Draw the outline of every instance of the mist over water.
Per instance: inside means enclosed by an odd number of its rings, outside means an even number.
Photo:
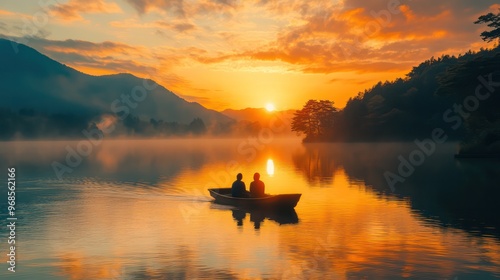
[[[417,147],[412,143],[301,144],[299,139],[273,139],[265,142],[240,139],[115,140],[102,142],[59,180],[53,168],[54,161],[66,166],[69,149],[77,150],[79,141],[31,142],[0,142],[0,171],[15,166],[17,177],[17,215],[19,219],[18,270],[12,279],[171,279],[187,278],[238,279],[258,278],[281,279],[398,279],[406,277],[418,279],[493,279],[500,276],[500,225],[497,217],[500,175],[500,162],[495,160],[454,160],[457,144],[443,144],[408,176],[391,188],[383,174],[387,172],[399,173],[400,157],[407,158]],[[293,215],[282,217],[269,213],[249,213],[212,203],[207,188],[229,187],[239,171],[248,187],[254,172],[260,172],[268,193],[303,193]],[[0,207],[6,210],[7,192],[1,192]],[[12,276],[4,265],[0,277]],[[2,226],[0,234],[7,236],[7,230]]]

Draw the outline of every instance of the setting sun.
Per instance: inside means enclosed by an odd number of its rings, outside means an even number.
[[[499,214],[500,150],[500,82],[500,0],[455,1],[369,0],[198,0],[42,0],[34,1],[0,1],[0,173],[3,188],[0,208],[7,211],[3,229],[4,263],[0,278],[27,279],[150,279],[154,278],[317,279],[500,279],[500,225]]]
[[[267,103],[265,107],[265,109],[269,112],[271,112],[275,110],[275,107],[273,103]]]

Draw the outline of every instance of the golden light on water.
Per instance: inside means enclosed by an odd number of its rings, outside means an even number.
[[[274,165],[274,161],[272,159],[268,159],[267,164],[267,174],[271,176],[273,176],[275,171]]]
[[[500,262],[499,245],[496,238],[489,236],[476,237],[459,228],[446,228],[415,213],[410,201],[385,197],[348,174],[367,171],[366,176],[372,174],[372,163],[380,164],[392,144],[381,146],[352,144],[308,145],[276,139],[249,164],[239,166],[248,185],[252,174],[260,171],[268,194],[299,193],[303,194],[296,208],[298,223],[283,223],[251,212],[237,217],[234,210],[213,205],[207,187],[225,187],[233,183],[236,171],[228,168],[228,162],[238,158],[239,139],[210,142],[205,140],[116,140],[104,141],[89,165],[79,168],[99,168],[101,177],[122,173],[121,181],[82,178],[57,196],[57,204],[47,203],[40,206],[44,213],[54,213],[49,220],[44,214],[30,222],[45,225],[26,237],[27,244],[35,244],[44,233],[54,230],[40,245],[33,247],[23,259],[34,263],[47,256],[54,260],[47,264],[47,273],[70,279],[124,279],[138,272],[145,279],[163,278],[172,275],[182,278],[221,278],[221,273],[243,279],[273,278],[288,279],[347,279],[347,275],[371,275],[376,279],[401,278],[419,278],[454,279],[458,265],[466,264],[474,270],[483,270],[485,274],[496,276]],[[36,146],[31,142],[4,143],[0,148],[0,156],[12,150],[20,151],[13,156],[26,162],[44,159],[41,166],[50,165],[54,157],[64,157],[64,146],[79,144],[74,142],[39,142]],[[360,159],[357,155],[367,155],[367,149],[378,153],[372,157]],[[192,168],[194,155],[201,155],[198,168]],[[27,273],[37,276],[39,266],[32,266]],[[130,182],[129,174],[143,178],[154,178]],[[150,173],[135,173],[139,165]],[[374,177],[373,183],[385,183],[385,179]],[[145,252],[149,255],[147,259],[136,258]],[[275,161],[281,170],[275,174]],[[76,190],[74,197],[65,195]],[[257,221],[262,224],[259,229],[255,228]],[[347,165],[336,165],[341,160]],[[232,236],[224,240],[219,236]],[[35,192],[38,185],[32,185]]]

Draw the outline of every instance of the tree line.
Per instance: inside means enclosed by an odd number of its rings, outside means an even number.
[[[98,126],[101,117],[97,116],[70,114],[50,114],[36,111],[32,109],[26,109],[14,110],[0,107],[0,140],[35,139],[41,138],[50,139],[57,139],[61,138],[70,139],[76,139],[83,138],[82,131],[86,130],[99,129]],[[113,124],[117,127],[109,136],[161,137],[176,136],[185,136],[190,135],[197,136],[206,134],[208,130],[204,122],[201,118],[195,118],[188,124],[184,124],[176,122],[167,122],[151,118],[149,121],[143,120],[137,116],[130,115],[122,121],[117,121]]]
[[[500,46],[489,49],[482,49],[476,52],[471,51],[457,56],[444,55],[438,58],[432,58],[415,67],[403,78],[399,78],[393,81],[380,82],[349,100],[344,109],[338,110],[330,100],[308,100],[301,110],[296,111],[292,124],[292,130],[304,134],[306,142],[323,141],[412,141],[417,138],[427,137],[434,128],[444,128],[449,140],[460,140],[462,152],[481,153],[488,153],[494,150],[500,151],[500,112],[498,108],[500,104],[500,68]],[[495,30],[482,32],[481,36],[486,42],[500,39],[500,14],[491,13],[480,17],[475,23],[486,23]],[[480,98],[476,97],[476,89],[482,85],[482,92]]]
[[[154,118],[147,119],[131,114],[122,120],[117,116],[110,114],[104,116],[63,113],[48,113],[40,112],[30,108],[25,108],[16,110],[0,107],[0,141],[5,141],[23,139],[79,139],[84,137],[81,131],[99,130],[106,138],[121,137],[189,137],[211,136],[220,137],[237,137],[258,135],[266,125],[260,121],[235,121],[224,123],[212,123],[206,124],[203,119],[196,117],[189,123],[181,123],[174,121],[166,121]],[[108,135],[99,129],[101,121],[108,118],[113,120],[114,129]]]

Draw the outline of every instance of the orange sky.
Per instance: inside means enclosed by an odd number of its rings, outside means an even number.
[[[278,0],[115,0],[50,0],[30,3],[5,2],[0,4],[0,34],[6,37],[16,38],[54,59],[84,72],[95,75],[129,72],[141,77],[151,77],[159,83],[189,101],[196,101],[209,108],[220,110],[227,108],[264,107],[267,102],[273,102],[277,109],[299,108],[309,99],[331,99],[339,107],[343,107],[348,99],[379,81],[391,80],[402,76],[423,60],[443,54],[457,54],[487,46],[494,46],[482,42],[478,34],[487,27],[473,24],[479,15],[498,11],[500,5],[490,0],[473,1],[387,0],[329,0],[292,1]]]

